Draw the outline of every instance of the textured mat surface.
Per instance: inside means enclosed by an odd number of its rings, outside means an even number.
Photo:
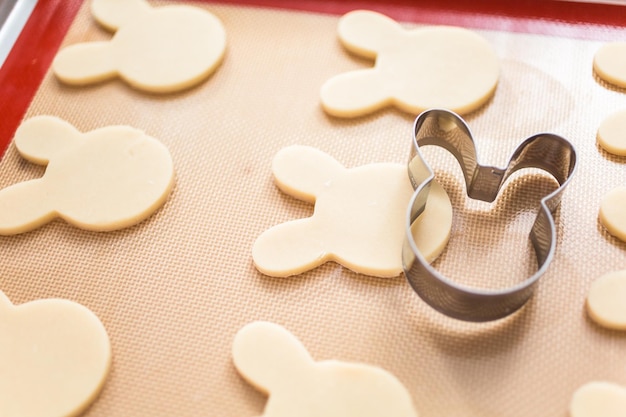
[[[318,147],[349,167],[384,161],[404,163],[409,154],[413,116],[391,109],[351,121],[326,117],[319,104],[319,87],[333,74],[372,65],[345,52],[336,39],[337,16],[209,4],[204,6],[223,20],[228,36],[228,51],[222,66],[201,86],[173,96],[151,96],[133,90],[120,80],[85,88],[68,88],[47,75],[25,117],[48,113],[65,119],[84,131],[111,124],[127,124],[144,130],[170,147],[177,173],[176,188],[165,206],[145,222],[124,231],[98,234],[78,230],[59,220],[28,234],[0,238],[0,287],[14,303],[57,296],[80,302],[98,314],[110,333],[114,355],[113,370],[103,392],[86,416],[260,416],[266,399],[240,378],[231,363],[231,341],[237,330],[252,320],[270,320],[283,325],[299,337],[317,359],[336,359],[376,364],[394,373],[408,387],[422,416],[513,417],[565,417],[572,391],[590,380],[606,380],[626,385],[626,334],[600,329],[585,316],[584,300],[591,281],[609,271],[626,268],[626,245],[609,236],[597,222],[600,198],[613,187],[626,184],[626,159],[608,155],[595,145],[595,131],[604,117],[626,106],[626,92],[603,85],[592,73],[591,60],[601,42],[479,30],[492,44],[502,60],[502,78],[492,101],[466,118],[477,139],[481,162],[502,166],[522,138],[544,130],[570,138],[579,151],[579,169],[565,194],[558,215],[558,254],[530,303],[517,315],[496,323],[477,325],[450,320],[429,309],[412,291],[403,278],[379,279],[356,275],[333,263],[290,279],[272,279],[257,273],[251,261],[251,246],[259,233],[280,222],[311,215],[312,207],[282,194],[272,183],[270,165],[273,155],[285,145],[304,144]],[[494,205],[466,201],[457,163],[446,153],[428,149],[428,155],[453,201],[456,216],[451,243],[435,266],[460,282],[497,288],[526,278],[535,266],[527,236],[539,199],[556,187],[550,177],[536,172],[521,172],[512,179]],[[11,145],[0,164],[0,187],[42,175],[44,169],[23,161]],[[63,44],[111,37],[91,20],[87,7],[81,8]]]

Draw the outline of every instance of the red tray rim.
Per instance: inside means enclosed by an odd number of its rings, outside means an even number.
[[[624,6],[555,0],[522,0],[518,1],[486,0],[475,0],[471,2],[464,0],[397,0],[384,2],[372,0],[221,0],[212,3],[262,7],[340,15],[354,9],[365,9],[378,11],[400,21],[433,24],[453,25],[473,28],[548,35],[573,38],[608,41],[626,37],[626,15]],[[0,125],[0,157],[6,151],[61,43],[84,0],[39,0],[0,70],[0,112],[3,116]]]

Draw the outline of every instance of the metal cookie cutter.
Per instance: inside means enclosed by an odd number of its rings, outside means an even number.
[[[503,318],[521,308],[530,297],[539,278],[546,270],[554,255],[556,243],[556,230],[552,213],[559,206],[561,195],[576,168],[576,152],[572,145],[562,137],[552,134],[544,133],[531,136],[518,146],[505,168],[500,168],[480,165],[471,132],[465,122],[456,114],[447,110],[435,109],[426,111],[418,116],[414,125],[414,144],[408,165],[408,173],[415,192],[409,204],[406,227],[406,236],[402,254],[404,272],[409,283],[419,296],[435,309],[451,317],[467,321],[482,322]],[[467,287],[454,282],[439,273],[426,261],[417,248],[411,232],[411,225],[424,210],[434,174],[420,152],[420,146],[437,145],[446,149],[456,157],[462,169],[466,184],[467,194],[470,198],[490,202],[495,200],[502,185],[513,172],[528,167],[541,169],[552,175],[559,183],[559,187],[541,200],[540,207],[529,236],[537,257],[538,271],[521,283],[505,289],[491,290]]]

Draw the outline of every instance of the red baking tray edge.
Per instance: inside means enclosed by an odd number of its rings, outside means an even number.
[[[81,5],[81,0],[39,0],[0,70],[0,156],[4,153],[10,142],[50,64],[63,38]]]
[[[611,40],[626,40],[626,7],[622,6],[550,0],[446,0],[397,0],[393,1],[351,0],[222,0],[215,3],[244,5],[315,12],[339,15],[355,9],[367,9],[381,12],[397,20],[417,23],[454,25],[472,28],[543,34],[582,39]],[[4,153],[36,92],[83,0],[39,0],[0,71],[0,156]]]

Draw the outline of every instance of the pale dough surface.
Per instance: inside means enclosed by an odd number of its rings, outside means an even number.
[[[95,314],[82,305],[63,299],[42,299],[14,306],[0,290],[0,416],[5,417],[65,417],[76,416],[95,400],[105,381],[111,364],[111,348],[106,330]]]
[[[52,65],[53,71],[59,80],[70,85],[84,85],[96,83],[118,76],[137,89],[155,93],[167,93],[186,89],[199,83],[211,74],[222,61],[226,48],[226,33],[220,20],[208,11],[186,5],[175,5],[151,8],[145,0],[95,0],[92,5],[92,14],[103,26],[116,31],[111,41],[92,42],[75,44],[60,50]]]
[[[406,417],[417,417],[410,394],[395,376],[380,368],[364,364],[343,362],[334,360],[316,362],[299,340],[295,336],[279,325],[268,322],[254,322],[245,326],[236,334],[233,344],[233,358],[235,366],[243,378],[256,388],[269,395],[262,417],[379,417],[383,416]]]
[[[395,106],[407,112],[416,114],[429,108],[445,108],[462,114],[471,112],[486,102],[494,93],[499,77],[500,63],[495,51],[487,41],[472,31],[463,28],[442,26],[405,30],[398,23],[383,15],[375,12],[359,10],[348,13],[340,19],[338,31],[340,40],[347,50],[357,55],[376,60],[374,68],[347,72],[329,79],[321,88],[321,99],[323,107],[329,114],[340,117],[355,117],[364,115],[388,106]]]
[[[10,235],[30,231],[59,217],[80,228],[95,231],[109,231],[131,226],[147,218],[165,202],[172,188],[174,181],[173,163],[167,148],[157,140],[146,135],[143,131],[127,126],[108,126],[85,133],[80,132],[70,124],[54,116],[37,116],[24,121],[16,132],[14,140],[16,147],[22,156],[32,162],[48,166],[43,177],[15,184],[0,190],[0,235]]]
[[[626,242],[626,186],[618,186],[606,194],[602,199],[600,207],[599,216],[600,221],[609,232],[610,234],[623,241]]]
[[[594,57],[593,63],[593,67],[596,73],[599,77],[607,82],[620,87],[626,87],[626,42],[612,42],[605,44],[599,48]]]
[[[626,110],[622,110],[611,115],[602,122],[597,133],[597,138],[598,144],[608,152],[621,156],[626,156]]]
[[[626,414],[626,389],[618,385],[607,382],[592,382],[583,386],[576,391],[573,396],[570,405],[570,417],[624,417]]]
[[[276,184],[284,192],[303,201],[315,203],[314,216],[280,224],[269,229],[259,236],[253,247],[253,260],[258,270],[267,275],[281,277],[303,273],[329,261],[334,261],[358,273],[375,276],[390,277],[398,276],[402,271],[401,254],[405,233],[405,217],[408,204],[413,192],[405,165],[388,163],[371,164],[351,169],[346,168],[329,155],[312,147],[296,145],[281,149],[274,158],[272,168]],[[445,191],[440,185],[434,184],[425,212],[414,225],[413,230],[418,246],[429,261],[434,260],[441,252],[449,239],[452,222],[452,210],[451,203]]]
[[[591,318],[599,324],[605,327],[616,329],[626,330],[626,270],[621,270],[608,273],[595,280],[591,286],[587,298],[587,309]]]

